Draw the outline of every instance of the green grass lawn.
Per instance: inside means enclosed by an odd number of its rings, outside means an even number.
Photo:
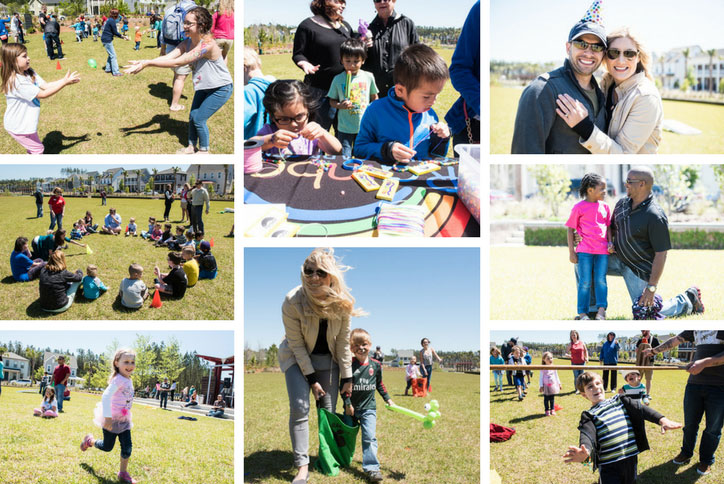
[[[711,105],[688,102],[663,100],[664,115],[666,119],[674,119],[701,130],[702,134],[695,136],[686,136],[664,131],[658,154],[713,154],[724,153],[724,106]],[[515,118],[522,88],[490,86],[490,148],[492,154],[510,154]]]
[[[567,247],[492,247],[490,251],[491,319],[554,319],[559,320],[572,319],[576,314],[576,289],[573,265],[569,262]],[[697,285],[701,290],[706,312],[702,315],[692,315],[681,319],[692,320],[709,320],[724,319],[724,311],[721,302],[724,298],[724,276],[720,271],[707,269],[724,266],[724,251],[690,250],[671,250],[668,255],[663,275],[658,285],[660,294],[665,298],[673,297],[692,285]],[[609,276],[607,280],[608,290],[608,319],[631,319],[630,300],[622,277]]]
[[[71,400],[64,403],[64,413],[55,419],[43,419],[32,415],[33,408],[39,407],[42,399],[37,389],[23,389],[4,386],[0,400],[4,415],[0,422],[3,450],[0,454],[0,481],[4,484],[24,484],[29,483],[48,484],[65,483],[106,484],[117,483],[120,454],[120,446],[118,442],[109,454],[94,448],[81,453],[79,446],[84,434],[91,433],[96,437],[102,435],[101,429],[93,424],[93,411],[101,396],[72,391]],[[177,420],[180,413],[137,404],[132,409],[134,426],[132,430],[133,449],[128,468],[130,474],[141,483],[176,484],[183,482],[204,483],[234,483],[234,421],[197,416],[198,421]]]
[[[574,394],[572,371],[561,371],[559,376],[563,385],[562,393],[555,397],[555,403],[563,407],[555,416],[545,417],[542,395],[538,393],[539,372],[535,371],[527,397],[518,403],[515,388],[506,385],[502,393],[493,391],[494,385],[490,386],[490,422],[517,429],[515,434],[508,442],[490,444],[490,467],[500,474],[503,484],[527,483],[590,484],[598,483],[598,472],[592,473],[591,468],[578,464],[564,464],[561,456],[565,453],[569,445],[579,445],[578,424],[581,412],[591,407],[590,402],[581,396]],[[659,425],[646,422],[647,436],[651,449],[639,455],[638,470],[640,484],[658,484],[666,482],[708,484],[722,481],[722,467],[720,463],[724,457],[724,446],[719,446],[715,456],[717,461],[710,476],[699,477],[695,469],[698,459],[698,442],[691,465],[677,466],[670,462],[679,452],[682,442],[682,430],[672,430],[661,436]],[[673,420],[684,424],[683,397],[688,374],[683,371],[654,371],[651,390],[652,396],[651,407]],[[569,364],[569,361],[556,360],[554,364]],[[700,437],[704,427],[703,420],[698,432]],[[539,364],[540,355],[534,357],[534,363]],[[623,380],[619,374],[619,386]]]
[[[303,80],[304,76],[304,72],[294,64],[291,58],[291,53],[286,53],[282,54],[261,55],[262,65],[262,69],[265,75],[272,75],[279,79],[294,79]],[[449,79],[438,96],[435,104],[432,108],[441,120],[442,120],[449,109],[458,98],[459,94],[453,87]],[[436,50],[443,58],[449,67],[454,49],[447,49],[437,48]],[[452,143],[448,152],[448,156],[453,156]]]
[[[153,286],[153,269],[156,264],[164,272],[168,272],[167,257],[168,249],[153,247],[152,243],[140,238],[95,234],[87,236],[80,242],[89,244],[93,253],[88,256],[85,249],[69,243],[65,253],[69,270],[83,269],[83,273],[89,263],[99,267],[99,277],[110,289],[97,300],[90,302],[79,296],[69,310],[57,315],[41,311],[38,302],[38,280],[20,284],[12,279],[9,260],[17,236],[26,236],[31,242],[34,236],[45,234],[49,225],[48,207],[46,202],[44,219],[37,219],[34,197],[1,197],[0,214],[8,229],[0,232],[0,247],[4,247],[4,255],[0,259],[0,313],[5,320],[38,318],[84,320],[121,319],[234,319],[234,269],[233,238],[226,238],[234,222],[234,213],[218,214],[226,207],[234,208],[233,201],[211,202],[211,212],[204,216],[206,239],[214,238],[213,252],[220,272],[215,280],[200,280],[194,287],[188,289],[183,300],[164,300],[163,308],[149,308],[150,298],[140,310],[125,310],[116,298],[121,280],[128,276],[128,266],[135,261],[144,267],[143,280],[149,288]],[[113,206],[122,217],[124,231],[130,217],[135,217],[139,230],[147,230],[149,215],[163,220],[164,200],[108,199],[108,206],[101,206],[100,198],[79,198],[67,197],[64,227],[69,235],[73,222],[84,216],[86,209],[94,214],[94,222],[101,226],[109,208]],[[174,201],[170,217],[175,229],[176,221],[180,221],[180,204]]]
[[[377,424],[378,456],[385,482],[432,484],[446,483],[463,484],[480,482],[480,432],[479,375],[474,375],[436,371],[433,380],[433,393],[430,398],[404,397],[405,379],[403,369],[384,369],[384,380],[393,402],[397,405],[421,412],[425,403],[433,398],[439,401],[442,415],[433,429],[423,430],[421,422],[385,409],[383,400],[377,395]],[[296,472],[294,465],[288,428],[289,405],[283,373],[245,374],[244,409],[244,482],[269,484],[291,482]],[[351,468],[343,469],[337,477],[327,477],[313,470],[310,481],[322,484],[366,482],[361,466],[361,444],[359,438]],[[309,453],[313,463],[319,449],[316,410],[312,399],[309,423],[310,431]],[[343,407],[338,400],[338,412]]]
[[[142,154],[171,154],[188,143],[188,118],[194,91],[190,76],[186,80],[181,103],[187,107],[178,113],[169,111],[173,73],[170,69],[148,68],[134,76],[114,77],[102,71],[108,56],[101,42],[93,42],[92,37],[77,44],[74,33],[63,31],[61,35],[65,60],[59,61],[63,70],[56,70],[57,61],[48,59],[41,34],[26,35],[31,67],[46,81],[54,81],[62,77],[68,69],[80,72],[81,83],[68,86],[54,96],[42,100],[38,133],[45,146],[45,153],[80,154],[131,153]],[[213,153],[234,153],[234,98],[232,94],[231,99],[209,119],[210,148]],[[159,55],[155,40],[145,35],[139,51],[132,50],[136,43],[115,38],[114,45],[120,67],[130,60],[155,58]],[[0,139],[0,152],[8,154],[25,153],[24,149],[3,130]],[[234,49],[228,55],[229,69],[233,76]],[[5,96],[0,96],[0,112],[5,112]],[[98,66],[95,70],[88,65],[88,59],[94,59]]]

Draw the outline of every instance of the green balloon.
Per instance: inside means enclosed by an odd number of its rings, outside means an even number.
[[[434,427],[435,423],[435,421],[433,420],[425,420],[423,423],[423,428],[426,429],[431,429]]]
[[[97,64],[96,60],[91,58],[92,59],[88,59],[88,65],[92,68],[97,68]]]
[[[436,410],[439,409],[439,402],[436,400],[431,400],[430,402],[430,406],[432,410]]]

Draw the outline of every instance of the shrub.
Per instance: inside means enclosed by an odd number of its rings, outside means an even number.
[[[695,229],[694,230],[678,231],[670,231],[670,238],[673,249],[693,249],[724,250],[724,232],[711,232]],[[567,246],[567,227],[547,227],[543,228],[525,227],[525,245],[530,246]]]

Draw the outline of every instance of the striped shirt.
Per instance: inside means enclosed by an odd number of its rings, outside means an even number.
[[[644,384],[640,383],[637,387],[633,387],[625,383],[622,387],[625,395],[630,397],[634,399],[639,399],[646,395],[646,388]]]
[[[636,276],[645,281],[650,279],[655,252],[663,252],[671,249],[667,218],[663,210],[654,200],[652,193],[634,209],[632,199],[628,197],[623,198],[617,202],[613,215],[612,227],[616,253],[622,262],[634,272]]]
[[[639,451],[636,442],[632,424],[618,395],[599,403],[589,410],[596,428],[596,435],[599,445],[599,465],[609,464],[637,455]]]

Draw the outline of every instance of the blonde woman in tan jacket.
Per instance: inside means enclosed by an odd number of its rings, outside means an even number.
[[[280,346],[278,355],[281,369],[284,373],[290,404],[289,430],[293,449],[294,463],[298,469],[293,484],[307,483],[309,458],[308,454],[309,440],[308,416],[310,408],[310,389],[318,405],[334,413],[341,378],[343,392],[352,392],[352,355],[349,345],[350,317],[366,315],[361,309],[354,307],[355,301],[345,283],[343,273],[350,268],[343,265],[334,255],[333,249],[315,249],[306,259],[301,269],[302,284],[288,293],[282,305],[282,315],[285,331],[285,338]]]
[[[606,104],[608,128],[606,134],[598,128],[587,118],[589,112],[582,104],[567,94],[559,95],[557,101],[557,113],[580,137],[580,144],[594,154],[656,154],[661,140],[663,117],[663,108],[660,94],[650,73],[651,63],[651,55],[638,38],[627,26],[614,31],[608,35],[605,62],[607,72],[602,79],[601,87],[606,97]]]

